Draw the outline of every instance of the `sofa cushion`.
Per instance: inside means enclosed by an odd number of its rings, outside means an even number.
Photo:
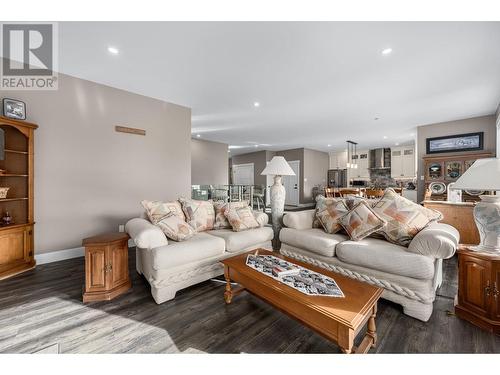
[[[220,229],[207,232],[212,235],[224,239],[226,246],[226,252],[237,252],[250,247],[254,245],[258,245],[273,239],[273,231],[271,227],[260,227],[251,230],[235,232],[230,229]]]
[[[187,223],[176,215],[171,213],[164,217],[159,221],[155,224],[165,233],[165,235],[169,238],[175,241],[184,241],[189,239],[196,233],[194,229]]]
[[[249,206],[243,207],[238,208],[231,206],[224,214],[228,220],[232,227],[233,231],[238,232],[260,227],[260,224],[256,220],[254,216],[253,211]]]
[[[346,214],[340,218],[340,223],[349,235],[351,240],[359,241],[380,229],[386,224],[385,220],[381,219],[369,206],[366,202],[362,201]]]
[[[186,217],[186,221],[198,232],[200,232],[213,229],[215,221],[215,213],[213,203],[209,201],[196,200],[183,198],[179,198],[179,202],[181,203],[183,211]]]
[[[387,222],[386,226],[381,231],[388,241],[407,247],[410,243],[414,236],[424,228],[431,222],[440,220],[442,217],[441,213],[424,207],[409,200],[396,193],[393,189],[386,189],[384,196],[373,205],[373,210],[382,218]]]
[[[283,217],[283,223],[286,227],[295,229],[300,230],[309,229],[313,228],[313,221],[315,217],[316,209],[307,210],[294,212],[286,212]]]
[[[336,246],[336,256],[342,261],[351,264],[369,268],[393,274],[419,279],[431,279],[434,275],[434,261],[432,258],[408,252],[405,247],[390,243],[385,240],[370,238],[366,238],[360,241],[346,241],[341,243]]]
[[[337,232],[342,229],[342,227],[339,222],[340,217],[348,212],[348,208],[343,201],[338,201],[326,206],[323,210],[317,211],[316,217],[319,221],[326,232],[332,234]]]
[[[325,256],[333,257],[335,254],[337,244],[348,239],[347,235],[341,234],[327,234],[323,229],[315,228],[302,230],[298,230],[289,228],[282,228],[280,232],[280,241],[292,246],[304,249]]]
[[[146,211],[147,216],[152,223],[156,224],[165,217],[172,213],[179,217],[183,221],[185,220],[185,216],[182,210],[181,204],[177,201],[168,202],[144,200],[140,202]]]
[[[230,207],[235,208],[248,207],[248,201],[233,202],[217,201],[212,204],[214,204],[215,216],[215,223],[213,229],[219,229],[232,228],[228,220],[225,215],[225,213]]]
[[[152,256],[152,267],[156,270],[167,269],[215,257],[224,254],[225,250],[225,243],[223,239],[206,233],[198,233],[187,241],[181,242],[171,242],[167,245],[151,250]]]
[[[338,202],[343,202],[343,198],[331,198],[333,197],[328,198],[322,195],[317,195],[316,200],[315,213],[312,225],[313,228],[323,228],[323,226],[317,215],[319,213],[325,210],[327,207],[332,205],[336,206],[340,203]]]

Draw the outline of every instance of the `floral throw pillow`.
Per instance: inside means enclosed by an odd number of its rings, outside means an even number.
[[[168,238],[177,241],[184,241],[192,237],[196,233],[194,229],[187,223],[176,215],[172,213],[162,219],[156,224],[165,234]]]
[[[339,221],[340,217],[347,213],[349,211],[347,207],[344,202],[341,200],[328,205],[321,211],[316,213],[316,217],[319,221],[326,232],[332,234],[337,232],[342,229]]]
[[[183,198],[179,198],[179,202],[181,203],[184,214],[185,214],[187,223],[191,225],[195,230],[196,232],[200,232],[214,229],[215,217],[215,213],[213,203],[210,201],[195,200]]]
[[[373,208],[376,213],[388,223],[381,232],[388,241],[403,246],[408,246],[414,236],[432,222],[442,220],[442,214],[437,211],[431,210],[409,200],[396,193],[393,189],[387,189],[381,199],[377,201]]]
[[[185,220],[185,217],[181,207],[180,203],[176,201],[170,202],[154,201],[143,200],[141,203],[145,210],[150,221],[155,225],[165,217],[171,214],[175,215],[183,221]]]
[[[313,228],[323,228],[323,226],[318,217],[318,213],[324,211],[328,206],[332,205],[336,205],[344,199],[340,198],[327,198],[322,195],[318,195],[316,198],[316,206],[315,213],[313,221]]]
[[[358,241],[383,228],[386,222],[373,211],[366,202],[361,201],[351,210],[339,219],[341,224],[349,235],[351,240]]]
[[[215,220],[214,229],[222,229],[231,228],[231,225],[225,216],[225,212],[230,208],[239,208],[248,207],[248,201],[235,202],[215,201],[214,204],[215,216]]]
[[[233,231],[237,232],[255,228],[257,228],[260,226],[254,217],[252,209],[248,206],[240,208],[236,208],[232,207],[225,211],[225,215],[232,227]]]

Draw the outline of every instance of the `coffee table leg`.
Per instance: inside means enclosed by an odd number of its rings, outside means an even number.
[[[376,325],[375,321],[377,309],[377,305],[374,305],[372,312],[368,320],[367,325],[367,331],[360,345],[356,349],[355,353],[367,353],[370,348],[374,348],[377,342]]]
[[[377,343],[376,324],[375,320],[377,311],[377,304],[375,304],[373,308],[373,310],[372,314],[369,319],[367,325],[367,335],[371,337],[372,337],[373,341],[371,347],[375,348]]]
[[[229,274],[229,267],[227,266],[225,266],[224,274],[226,282],[226,285],[224,295],[225,302],[226,304],[230,304],[232,300],[233,295],[231,287],[231,282]]]

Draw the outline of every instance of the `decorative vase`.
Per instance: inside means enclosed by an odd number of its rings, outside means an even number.
[[[474,209],[474,218],[480,234],[480,244],[477,246],[473,246],[472,249],[478,251],[500,252],[500,195],[480,195],[481,201],[477,203]]]
[[[274,234],[273,249],[279,249],[279,233],[282,227],[282,219],[284,211],[285,198],[286,192],[284,187],[281,182],[282,176],[278,175],[274,175],[274,183],[271,187],[270,191],[271,209],[272,225]]]

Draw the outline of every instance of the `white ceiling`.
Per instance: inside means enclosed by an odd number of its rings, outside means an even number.
[[[60,68],[62,72],[192,108],[192,130],[203,139],[225,142],[232,146],[232,154],[254,151],[260,149],[277,150],[298,147],[306,147],[326,151],[344,148],[347,139],[359,142],[358,148],[388,146],[412,142],[418,125],[490,114],[494,113],[500,99],[500,22],[438,22],[342,22],[320,23],[301,22],[151,23],[133,22],[107,23],[60,23]],[[120,49],[119,55],[113,56],[107,50],[108,45]],[[380,51],[389,47],[393,49],[392,55],[383,56]],[[261,104],[259,108],[254,107],[255,100]]]

